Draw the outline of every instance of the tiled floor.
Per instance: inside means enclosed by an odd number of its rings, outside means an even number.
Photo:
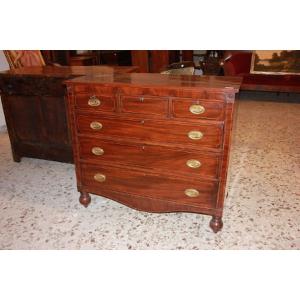
[[[6,133],[0,133],[0,249],[7,249],[300,249],[300,104],[248,101],[243,100],[238,103],[237,120],[234,132],[231,166],[229,180],[229,192],[224,213],[224,229],[217,234],[212,233],[208,225],[210,216],[183,213],[153,214],[136,211],[109,200],[96,196],[92,196],[92,203],[87,209],[79,205],[73,165],[34,159],[23,158],[21,163],[14,163],[11,156],[9,140]]]

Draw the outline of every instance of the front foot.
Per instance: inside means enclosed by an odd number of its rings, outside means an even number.
[[[221,217],[213,216],[209,224],[214,233],[216,233],[222,229],[223,225],[222,219]]]
[[[84,192],[80,192],[81,195],[80,196],[79,201],[82,205],[86,207],[90,204],[91,200],[91,198],[89,194],[90,193]]]

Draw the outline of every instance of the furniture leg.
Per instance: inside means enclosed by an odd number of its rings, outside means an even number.
[[[222,229],[223,225],[222,218],[218,216],[213,216],[210,222],[210,224],[209,224],[214,233],[216,233]]]
[[[83,206],[88,207],[88,205],[89,205],[91,201],[91,197],[90,197],[89,193],[85,192],[80,192],[80,196],[79,201]]]
[[[14,162],[21,162],[21,156],[18,154],[13,150],[12,149],[12,154]]]

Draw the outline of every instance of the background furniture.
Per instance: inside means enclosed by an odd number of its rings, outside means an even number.
[[[45,66],[45,62],[41,53],[40,50],[3,50],[3,51],[11,69],[20,68],[20,67],[41,66]]]
[[[91,200],[89,193],[99,194],[137,209],[153,212],[169,212],[180,211],[202,213],[213,215],[210,225],[215,233],[222,228],[222,215],[225,191],[232,124],[234,99],[241,83],[239,78],[164,75],[160,74],[138,74],[123,74],[101,77],[90,76],[67,80],[69,121],[71,127],[78,188],[81,194],[80,203],[87,207]]]
[[[187,75],[194,75],[195,69],[194,63],[189,61],[190,62],[185,62],[175,63],[171,64],[166,67],[166,70],[162,71],[161,74],[168,74]]]
[[[132,50],[131,52],[132,64],[138,66],[139,66],[140,72],[145,73],[145,72],[158,73],[164,70],[166,67],[168,65],[175,62],[179,62],[180,58],[179,55],[179,51],[175,50]]]
[[[57,63],[63,66],[65,66],[69,65],[70,55],[70,51],[66,50],[41,50],[41,52],[46,63],[48,65],[52,63]]]
[[[62,65],[111,65],[128,66],[132,65],[131,56],[131,50],[83,50],[79,51],[75,50],[43,50],[42,53],[46,61],[56,62]]]
[[[96,65],[95,61],[95,57],[91,56],[77,55],[79,56],[71,56],[69,59],[69,65],[72,66],[87,66]]]
[[[225,76],[236,76],[249,74],[251,65],[252,52],[242,52],[228,51],[225,53],[223,65],[224,73]]]
[[[43,67],[31,67],[14,69],[9,71],[0,72],[0,86],[1,98],[12,149],[13,157],[14,161],[19,162],[23,156],[66,162],[72,162],[73,158],[70,137],[67,122],[65,102],[65,87],[63,83],[64,80],[87,74],[111,74],[115,72],[130,72],[137,71],[137,67],[114,67],[101,66],[79,67],[61,67],[45,66]]]

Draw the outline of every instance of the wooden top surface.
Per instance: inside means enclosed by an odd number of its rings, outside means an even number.
[[[56,77],[60,77],[67,78],[71,76],[80,76],[88,74],[95,74],[104,73],[108,74],[119,73],[123,73],[138,72],[138,66],[108,66],[102,65],[100,66],[55,66],[33,67],[27,67],[10,70],[0,72],[0,76],[37,76]]]
[[[214,76],[177,75],[169,75],[153,73],[142,73],[120,74],[97,74],[95,73],[65,81],[68,84],[86,83],[91,84],[111,84],[117,86],[121,85],[150,87],[167,88],[194,88],[220,90],[225,91],[234,90],[234,92],[238,92],[242,81],[242,77]]]

